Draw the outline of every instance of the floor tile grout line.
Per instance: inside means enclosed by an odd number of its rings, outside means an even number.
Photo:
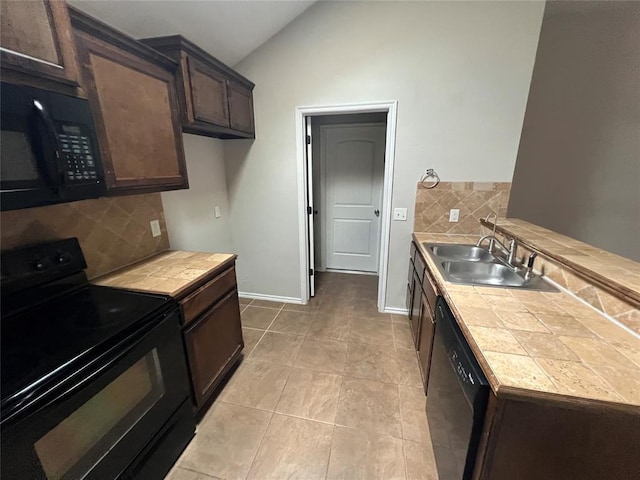
[[[327,461],[324,478],[327,479],[331,462],[331,459],[335,437],[335,433],[337,428],[337,426],[334,422],[331,437],[331,441],[329,447],[329,455]]]
[[[263,332],[263,333],[258,340],[252,349],[247,355],[247,357],[253,352],[265,335],[269,330],[268,330],[276,319],[284,307],[284,305],[280,307],[280,308],[276,314],[267,328]],[[255,307],[258,308],[266,308],[264,307]],[[244,327],[247,328],[249,327]]]
[[[406,443],[404,438],[404,434],[403,432],[402,445],[402,454],[403,458],[402,458],[404,466],[405,478],[405,479],[409,480],[408,465],[406,451],[405,446],[406,448]]]
[[[215,479],[221,478],[216,476],[212,476],[209,474],[193,468],[185,467],[177,464],[177,463],[171,468],[178,468],[189,471],[195,473],[199,475],[203,475],[208,478]]]
[[[251,472],[251,470],[255,461],[266,436],[274,416],[274,412],[270,412],[271,414],[270,418],[257,446],[249,464],[249,468],[247,469],[247,473],[244,475],[243,480],[246,480]]]

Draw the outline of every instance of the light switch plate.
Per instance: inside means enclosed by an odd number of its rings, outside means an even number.
[[[150,224],[152,235],[153,237],[157,237],[161,235],[160,225],[158,220],[152,220],[151,222],[150,220]]]
[[[394,221],[406,221],[407,219],[407,208],[394,208],[394,212],[393,217]]]
[[[450,209],[449,222],[454,223],[458,222],[459,220],[459,216],[460,210],[458,209]]]
[[[214,209],[215,218],[220,218],[221,216],[221,211],[219,206],[215,206]]]

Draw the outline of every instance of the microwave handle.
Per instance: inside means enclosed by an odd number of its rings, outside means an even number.
[[[43,146],[45,155],[50,156],[51,162],[44,161],[38,157],[38,164],[43,175],[48,177],[48,183],[51,189],[57,194],[62,195],[64,188],[64,181],[60,171],[59,165],[61,154],[61,149],[54,125],[52,120],[44,106],[38,99],[33,99],[33,105],[37,116],[44,127],[46,136],[48,137],[48,144]],[[50,172],[50,165],[53,165],[54,172]],[[44,139],[40,139],[44,142]]]

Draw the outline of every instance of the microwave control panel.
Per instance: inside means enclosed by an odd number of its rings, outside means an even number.
[[[99,177],[97,163],[94,156],[90,138],[89,136],[83,134],[82,130],[77,126],[67,125],[61,125],[61,131],[58,132],[58,138],[63,156],[64,174],[67,181],[98,181]]]

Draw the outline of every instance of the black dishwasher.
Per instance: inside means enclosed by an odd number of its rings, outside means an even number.
[[[426,406],[427,417],[435,456],[439,480],[451,480],[470,479],[472,475],[484,420],[489,392],[488,383],[445,301],[440,296],[436,306],[436,326],[428,386]]]

